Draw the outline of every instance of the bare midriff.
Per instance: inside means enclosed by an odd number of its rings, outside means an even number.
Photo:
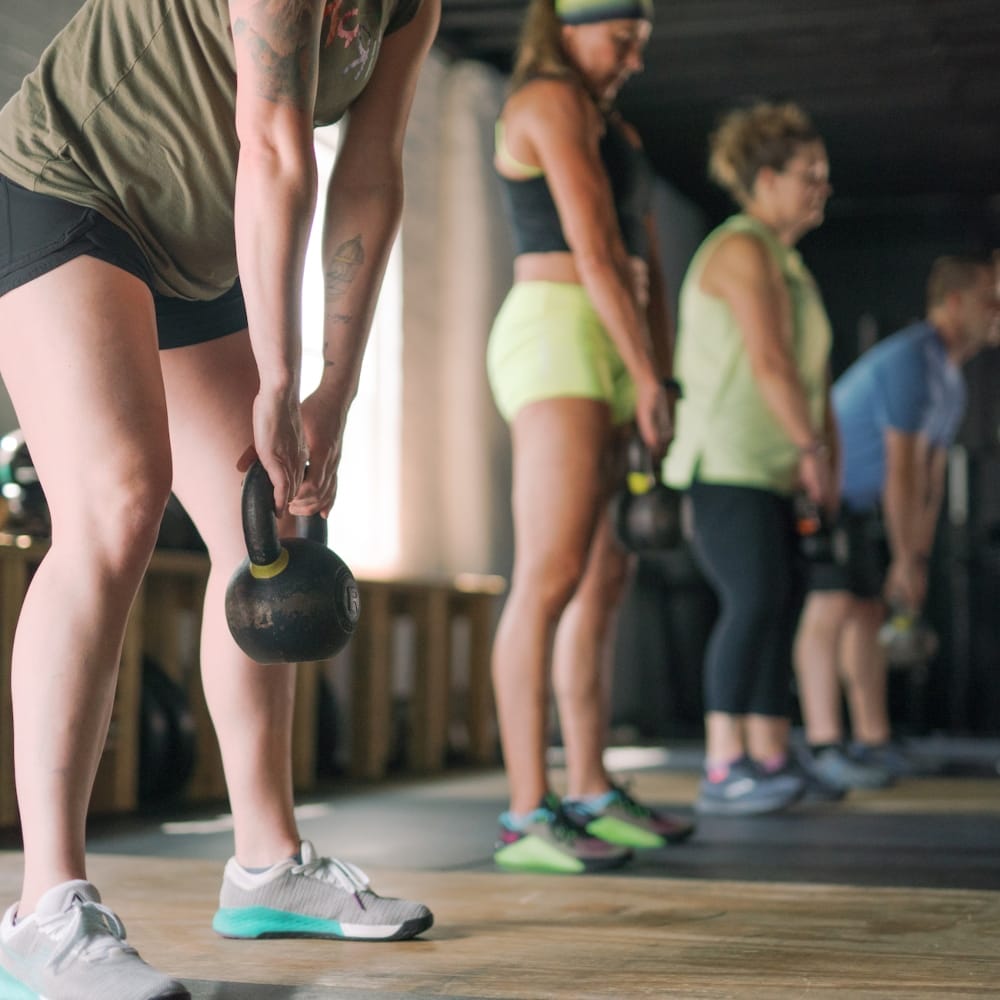
[[[514,282],[545,281],[563,283],[582,284],[573,254],[569,252],[548,252],[546,253],[525,253],[516,257],[514,263]],[[638,257],[629,257],[632,289],[641,308],[648,300],[648,267],[644,260]]]

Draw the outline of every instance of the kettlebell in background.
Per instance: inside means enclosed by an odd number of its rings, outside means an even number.
[[[921,666],[929,661],[936,653],[939,646],[939,640],[936,631],[921,620],[920,616],[898,603],[890,604],[889,616],[878,631],[878,641],[885,651],[888,664],[895,667],[906,668]]]
[[[245,653],[260,664],[308,661],[330,658],[346,646],[354,631],[361,613],[358,587],[349,567],[325,544],[326,522],[320,517],[301,519],[297,530],[310,536],[279,539],[273,503],[273,487],[265,470],[258,460],[247,471],[242,490],[242,519],[248,558],[237,568],[227,588],[225,603],[227,621],[233,638]]]
[[[795,527],[799,540],[799,549],[803,557],[811,563],[837,563],[832,530],[824,513],[806,493],[800,492],[794,496]]]
[[[49,509],[26,443],[23,432],[19,429],[14,429],[0,438],[0,488],[8,510],[6,529],[36,537],[47,537],[52,533]]]
[[[640,436],[636,433],[627,444],[627,467],[625,485],[612,499],[610,509],[614,533],[619,542],[626,550],[638,553],[675,549],[682,541],[680,504],[681,495],[664,484],[654,466],[652,455]]]

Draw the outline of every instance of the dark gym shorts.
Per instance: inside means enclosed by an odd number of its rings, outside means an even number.
[[[844,506],[832,528],[834,539],[833,547],[837,555],[835,561],[810,564],[808,579],[809,589],[819,591],[847,591],[856,597],[867,599],[881,596],[891,557],[884,525],[880,510],[856,511]]]
[[[165,296],[154,291],[152,271],[142,251],[129,235],[94,209],[80,206],[52,196],[33,192],[0,175],[0,296],[79,256],[87,255],[109,263],[139,278],[151,289],[156,310],[159,348],[163,350],[199,344],[245,329],[248,322],[239,279],[226,293],[213,300],[193,301]]]

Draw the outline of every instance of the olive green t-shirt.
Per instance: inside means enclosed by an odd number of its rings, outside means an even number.
[[[89,0],[42,54],[39,64],[0,112],[0,173],[26,188],[95,209],[130,234],[146,254],[160,293],[188,299],[213,299],[231,286],[237,276],[233,210],[238,143],[235,125],[236,68],[227,0]],[[329,0],[324,11],[314,123],[317,127],[338,121],[364,89],[375,65],[383,37],[412,20],[421,0]]]
[[[781,244],[768,228],[750,216],[738,213],[709,234],[695,254],[682,284],[674,372],[684,388],[684,398],[677,404],[676,433],[664,466],[665,480],[676,488],[686,488],[695,479],[711,483],[752,487],[788,494],[795,487],[799,455],[797,448],[764,399],[752,371],[744,337],[727,302],[705,293],[699,286],[704,266],[720,240],[731,233],[750,233],[762,241],[777,262],[790,299],[792,326],[791,350],[814,428],[823,427],[827,395],[828,363],[832,340],[831,326],[817,286],[797,251]]]

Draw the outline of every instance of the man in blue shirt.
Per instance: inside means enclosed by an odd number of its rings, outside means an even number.
[[[926,600],[928,563],[944,490],[947,450],[957,434],[966,406],[966,388],[961,366],[1000,335],[1000,301],[994,268],[987,258],[949,256],[935,260],[927,283],[927,318],[893,334],[861,356],[835,383],[832,396],[841,438],[841,510],[838,527],[848,544],[845,562],[814,567],[795,647],[795,666],[809,752],[806,763],[820,779],[841,788],[884,787],[906,768],[905,758],[891,745],[885,657],[877,636],[886,616],[886,604],[916,617]],[[844,741],[840,680],[844,681],[854,741],[849,750]]]

